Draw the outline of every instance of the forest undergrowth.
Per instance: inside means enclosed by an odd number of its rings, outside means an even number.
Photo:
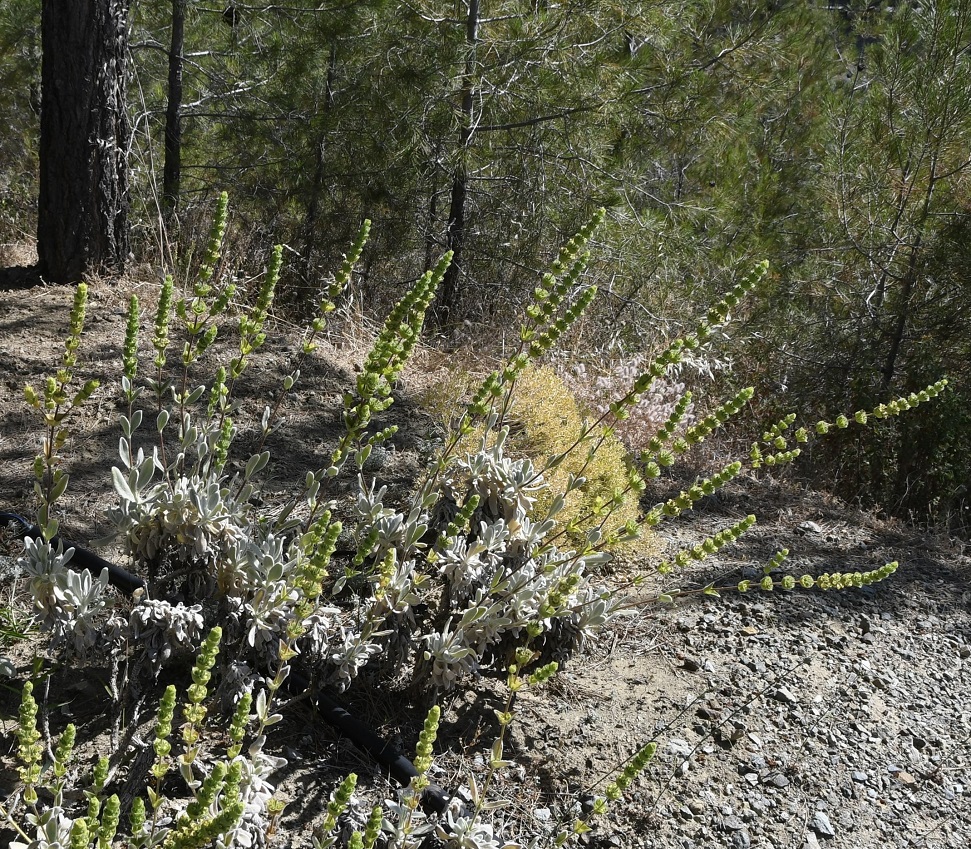
[[[367,222],[319,300],[317,314],[302,337],[273,334],[273,299],[283,254],[279,247],[247,296],[219,269],[227,216],[224,197],[200,261],[184,283],[137,284],[128,302],[79,286],[69,315],[44,315],[45,373],[27,375],[26,412],[3,414],[35,429],[36,457],[14,448],[27,473],[4,471],[10,495],[30,518],[9,520],[7,535],[27,537],[17,564],[33,618],[11,604],[11,621],[45,635],[13,671],[26,676],[16,729],[19,783],[2,810],[19,846],[257,846],[293,840],[280,825],[287,802],[276,788],[301,752],[272,744],[273,729],[305,714],[304,693],[332,693],[407,734],[416,754],[370,809],[355,800],[358,769],[334,788],[324,817],[300,827],[312,846],[418,846],[433,838],[445,845],[489,849],[518,842],[557,846],[582,840],[623,802],[658,750],[653,733],[616,760],[603,784],[547,807],[543,826],[530,835],[508,794],[524,783],[524,767],[508,754],[520,702],[532,703],[627,613],[725,593],[824,592],[872,586],[896,572],[896,561],[813,574],[785,571],[786,546],[770,551],[755,575],[697,582],[694,571],[742,540],[757,525],[754,513],[738,514],[695,542],[671,548],[660,537],[739,479],[770,477],[827,434],[874,424],[937,398],[947,381],[878,405],[808,423],[789,413],[766,427],[744,450],[683,483],[671,470],[748,408],[751,387],[709,400],[688,390],[685,367],[703,361],[707,343],[767,272],[764,264],[743,271],[732,291],[657,355],[585,382],[581,372],[543,366],[597,294],[585,276],[588,244],[602,213],[566,245],[534,291],[514,348],[494,369],[454,369],[399,399],[429,306],[449,264],[447,255],[398,302],[372,336],[365,355],[331,326],[369,233]],[[475,714],[472,765],[436,766],[443,702],[451,712]],[[91,680],[55,684],[69,670],[90,670],[105,694],[98,722],[62,725],[61,698],[73,688],[92,698]],[[79,567],[82,554],[62,541],[102,537],[100,550],[138,580],[124,591],[115,572]],[[96,476],[104,483],[104,444],[113,445],[110,502],[87,502]],[[417,396],[439,400],[444,390],[456,393],[428,417],[409,407]],[[85,325],[102,326],[96,350],[87,349]],[[349,346],[344,363],[320,356]],[[441,786],[465,788],[449,798]]]

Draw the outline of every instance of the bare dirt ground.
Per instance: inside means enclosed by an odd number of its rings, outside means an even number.
[[[525,842],[552,830],[561,817],[581,811],[637,746],[657,738],[659,757],[583,842],[597,846],[862,847],[971,845],[971,647],[969,567],[962,544],[895,524],[786,482],[744,480],[703,503],[685,520],[662,528],[662,543],[671,549],[695,542],[752,512],[761,522],[741,543],[676,581],[682,587],[731,584],[756,574],[777,549],[787,545],[794,574],[865,570],[899,559],[902,569],[884,585],[841,593],[729,594],[720,599],[688,594],[671,605],[632,605],[545,690],[520,695],[507,754],[516,764],[495,778],[490,791],[507,802],[497,816],[508,823],[507,837]],[[59,363],[73,292],[61,287],[0,293],[0,509],[33,515],[31,460],[40,447],[41,425],[22,400],[24,383],[39,384]],[[291,802],[270,842],[282,846],[305,845],[336,781],[349,770],[361,774],[360,798],[370,803],[389,796],[389,785],[371,761],[298,702],[275,731],[273,745],[289,762],[278,777],[282,793]],[[307,470],[319,468],[339,426],[341,393],[352,380],[369,342],[366,331],[344,329],[307,363],[284,429],[274,437],[267,500],[288,492]],[[117,407],[108,379],[83,409],[65,456],[72,480],[62,504],[62,535],[84,545],[108,531],[102,512],[112,499],[110,468],[117,458]],[[484,682],[445,696],[434,779],[451,792],[466,793],[472,775],[481,782],[498,727],[494,713],[506,703],[502,682]],[[149,339],[155,285],[93,285],[78,378],[114,376],[119,371],[126,299],[134,291],[143,300],[143,340]],[[402,425],[380,477],[403,492],[415,477],[434,436],[434,423],[415,401],[432,372],[448,364],[439,354],[424,351],[406,376],[388,420]],[[107,670],[75,668],[53,677],[50,724],[78,723],[80,739],[96,739],[106,731]],[[413,750],[424,709],[370,684],[366,673],[345,698],[351,710],[408,753]],[[291,366],[300,338],[282,322],[273,329],[242,390],[243,407],[257,414]],[[20,685],[44,647],[36,637],[6,648],[18,674],[0,693],[3,739],[0,793],[17,786],[10,759]],[[658,500],[679,489],[684,481],[669,477],[651,494]],[[632,563],[622,573],[650,572],[650,564]],[[24,596],[5,578],[16,607]]]

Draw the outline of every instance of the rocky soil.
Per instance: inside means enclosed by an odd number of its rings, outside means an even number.
[[[789,538],[795,574],[861,570],[899,558],[901,570],[882,585],[836,593],[812,591],[683,599],[662,610],[638,611],[614,630],[610,649],[599,660],[576,670],[553,707],[533,696],[523,736],[537,765],[553,752],[559,772],[569,763],[577,788],[643,741],[657,738],[662,753],[619,814],[602,825],[603,845],[655,847],[792,847],[965,847],[971,844],[971,604],[966,561],[955,548],[880,522],[816,495],[772,486],[729,494],[743,512],[757,503],[775,508],[728,561],[715,566],[730,583],[765,563],[781,539]],[[696,526],[737,512],[724,502],[694,518]],[[719,576],[698,575],[701,585]]]
[[[672,548],[693,543],[753,512],[760,522],[740,543],[673,584],[689,590],[711,583],[725,587],[761,573],[762,565],[783,545],[793,551],[784,568],[795,574],[869,570],[898,559],[900,570],[875,587],[834,593],[815,591],[724,593],[718,599],[688,592],[671,604],[634,604],[546,689],[520,695],[506,755],[516,763],[494,779],[490,792],[507,802],[495,815],[509,826],[505,836],[525,842],[552,830],[562,815],[582,810],[624,759],[650,739],[660,744],[654,764],[582,841],[593,847],[731,847],[735,849],[883,849],[887,847],[968,847],[971,843],[971,568],[960,543],[893,524],[787,482],[745,480],[701,504],[688,519],[662,528],[662,543]],[[30,463],[39,431],[22,403],[22,384],[50,371],[56,362],[71,295],[60,288],[0,294],[0,508],[30,513]],[[282,818],[274,846],[301,846],[339,776],[351,769],[361,773],[361,803],[388,797],[389,786],[370,762],[298,703],[276,734],[276,746],[291,761],[280,777],[283,793],[294,800]],[[446,697],[434,778],[446,789],[465,794],[474,775],[481,784],[505,695],[501,684],[489,683]],[[111,499],[110,471],[117,445],[113,403],[104,393],[96,395],[80,423],[63,526],[66,534],[83,542],[101,535],[98,512]],[[281,488],[325,443],[361,347],[336,339],[305,381],[301,399],[312,412],[292,417],[289,442],[274,447],[282,462],[272,473]],[[82,352],[88,374],[116,367],[123,333],[123,288],[93,292],[93,316]],[[364,687],[348,695],[354,712],[411,752],[422,711],[393,695]],[[53,687],[55,721],[69,718],[94,732],[104,728],[103,670],[83,670]],[[10,751],[18,686],[41,644],[28,642],[10,648],[19,675],[0,700],[4,752]],[[417,468],[420,440],[401,437],[383,474],[402,485]],[[259,371],[271,387],[295,347],[286,337],[270,346]],[[421,435],[429,426],[410,397],[426,375],[415,371],[406,382],[399,414]],[[618,584],[648,567],[635,562],[605,579]],[[0,783],[14,789],[8,764]],[[676,492],[682,481],[670,480],[663,485]],[[259,385],[251,400],[263,404]]]

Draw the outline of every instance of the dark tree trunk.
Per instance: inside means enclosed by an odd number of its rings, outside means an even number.
[[[162,199],[164,212],[167,219],[171,219],[178,210],[180,195],[181,173],[182,107],[183,91],[184,35],[186,0],[172,0],[172,28],[170,48],[168,60],[168,85],[165,133]]]
[[[882,370],[881,390],[885,395],[890,389],[896,372],[897,362],[906,331],[910,313],[912,296],[918,273],[917,265],[921,239],[919,238],[911,251],[906,271],[901,285],[900,304],[893,326],[890,338],[890,346]]]
[[[126,159],[130,133],[125,108],[125,70],[129,0],[42,0],[42,96],[38,217],[39,272],[50,282],[78,282],[86,274],[122,273],[129,251],[128,222],[128,189]]]
[[[445,274],[435,310],[435,319],[438,326],[443,329],[452,323],[459,296],[459,279],[462,272],[462,257],[466,236],[466,212],[468,192],[467,151],[473,136],[473,109],[475,94],[476,47],[478,39],[479,15],[479,0],[469,0],[466,28],[466,61],[462,79],[461,128],[458,161],[453,172],[446,236],[446,249],[453,252],[452,262]]]
[[[459,293],[459,280],[462,270],[463,252],[465,240],[465,213],[467,197],[467,175],[464,163],[459,163],[453,172],[446,238],[446,249],[453,252],[451,263],[444,276],[436,310],[436,322],[441,329],[451,325],[457,305]]]
[[[434,260],[433,254],[438,244],[435,233],[438,214],[438,196],[439,192],[438,181],[438,162],[440,154],[440,148],[436,148],[435,155],[435,164],[432,169],[431,178],[432,182],[428,207],[428,216],[425,237],[425,252],[424,271],[430,270],[433,266]]]
[[[326,155],[326,126],[321,131],[316,142],[314,175],[303,224],[303,234],[300,264],[301,275],[306,282],[310,280],[312,266],[312,257],[316,239],[316,227],[319,214],[320,199],[324,186]],[[334,107],[334,88],[336,76],[336,59],[337,53],[335,42],[332,46],[329,54],[324,106],[324,121]]]

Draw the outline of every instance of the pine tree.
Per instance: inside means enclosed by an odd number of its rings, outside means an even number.
[[[44,0],[42,11],[42,101],[39,156],[38,251],[40,273],[46,279],[57,283],[79,282],[86,274],[122,273],[129,254],[127,161],[129,134],[126,100],[126,73],[128,0],[101,0],[82,4],[69,0]]]

